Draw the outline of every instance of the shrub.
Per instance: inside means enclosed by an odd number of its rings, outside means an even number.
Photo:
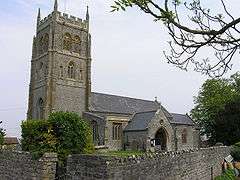
[[[234,144],[231,151],[231,155],[232,155],[235,161],[240,161],[240,142],[239,142],[235,144]]]
[[[28,121],[23,121],[21,126],[22,130],[22,138],[21,142],[23,151],[27,151],[31,152],[38,157],[42,155],[46,152],[56,152],[56,138],[53,136],[50,123],[46,120],[26,120]]]
[[[57,138],[56,151],[57,152],[64,157],[69,154],[88,153],[92,153],[94,150],[94,148],[92,140],[92,133],[89,125],[87,122],[80,118],[80,116],[75,113],[65,112],[57,112],[50,115],[48,120],[52,127],[53,136]]]
[[[70,154],[85,153],[92,153],[94,150],[94,146],[93,146],[91,130],[87,122],[80,118],[76,113],[64,112],[57,112],[50,115],[48,120],[27,120],[22,123],[22,146],[23,150],[31,152],[38,157],[46,152],[54,152],[58,153],[60,160],[64,160],[65,157]]]
[[[4,139],[5,133],[3,128],[0,128],[0,145],[2,145],[4,141]],[[0,125],[2,122],[3,121],[0,121]]]

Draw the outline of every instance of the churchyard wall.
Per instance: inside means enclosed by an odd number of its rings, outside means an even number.
[[[203,149],[174,152],[156,153],[145,154],[140,156],[135,156],[123,158],[123,157],[96,156],[88,155],[72,155],[68,157],[66,174],[69,179],[81,179],[88,180],[93,179],[116,180],[164,180],[209,180],[216,176],[221,174],[222,170],[222,162],[224,158],[230,154],[230,147],[212,147]]]
[[[0,151],[0,179],[3,180],[19,179],[24,180],[43,180],[41,179],[48,180],[53,180],[55,179],[57,163],[57,154],[53,153],[45,153],[42,158],[41,157],[38,161],[33,159],[31,154],[27,152],[13,151],[9,151],[4,150]]]
[[[0,176],[2,180],[9,179],[32,179],[36,180],[40,179],[53,180],[58,176],[61,179],[76,179],[91,180],[95,179],[108,180],[185,180],[209,180],[216,176],[221,174],[222,170],[221,164],[224,158],[230,154],[230,147],[220,146],[222,147],[214,147],[201,149],[180,151],[176,152],[154,153],[148,153],[138,156],[118,157],[99,155],[70,155],[67,159],[66,166],[64,174],[57,175],[57,158],[56,154],[50,153],[45,154],[40,160],[33,160],[31,154],[24,152],[0,151]]]

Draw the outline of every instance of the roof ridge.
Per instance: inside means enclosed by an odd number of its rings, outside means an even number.
[[[187,114],[177,113],[171,113],[169,114],[174,114],[178,115],[187,116]]]
[[[103,117],[99,115],[92,112],[86,111],[84,112],[83,113],[97,117],[102,119]]]
[[[122,95],[118,95],[110,94],[95,92],[90,92],[96,94],[100,94],[110,96],[120,97],[125,98],[138,100],[151,102],[156,103],[154,100],[149,100],[137,98],[130,97]]]
[[[157,112],[157,110],[152,110],[148,111],[136,112],[135,114],[147,113],[152,112]]]

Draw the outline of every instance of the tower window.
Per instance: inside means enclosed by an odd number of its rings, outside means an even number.
[[[42,36],[39,42],[39,51],[38,49],[40,55],[41,54],[43,53],[43,48],[44,40]]]
[[[68,66],[68,78],[75,79],[75,67],[73,62],[70,62]]]
[[[182,143],[185,144],[187,143],[187,129],[184,129],[182,132]]]
[[[74,50],[72,50],[76,53],[79,53],[80,55],[80,46],[81,48],[80,41],[80,37],[79,36],[75,36],[74,39]]]
[[[38,119],[43,119],[44,115],[44,102],[42,98],[41,97],[38,101],[37,106],[37,112],[38,110],[37,115]]]
[[[63,66],[60,66],[59,74],[60,78],[63,78]]]
[[[120,140],[122,136],[122,124],[120,123],[113,123],[112,130],[112,136],[113,140]]]
[[[79,78],[81,80],[83,80],[83,64],[81,62],[80,65]]]
[[[42,43],[43,46],[42,48],[44,53],[45,52],[48,50],[49,42],[49,35],[47,34],[45,34],[43,41],[43,45]]]
[[[68,33],[67,32],[64,36],[63,45],[64,50],[71,51],[72,45],[72,39],[70,34]]]

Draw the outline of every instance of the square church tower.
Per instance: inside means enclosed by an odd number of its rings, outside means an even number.
[[[81,116],[83,111],[88,111],[91,88],[91,36],[89,32],[89,14],[87,9],[87,11],[85,20],[80,19],[63,13],[63,14],[58,11],[58,2],[55,0],[54,11],[42,20],[41,17],[40,8],[38,13],[37,22],[36,34],[33,39],[30,85],[29,90],[29,100],[27,118],[30,119],[46,119],[51,112],[58,111],[63,111],[78,112]]]

